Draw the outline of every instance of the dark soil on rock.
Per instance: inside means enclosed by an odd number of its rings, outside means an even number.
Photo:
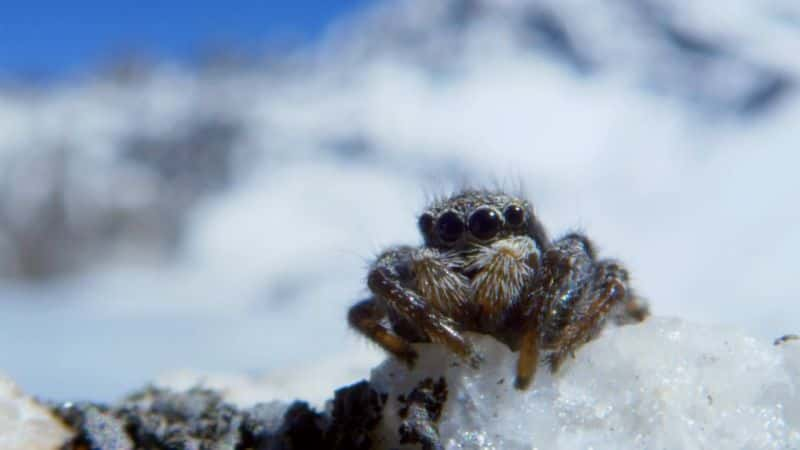
[[[240,409],[223,401],[220,394],[208,389],[196,388],[182,393],[151,387],[131,395],[114,406],[85,403],[67,403],[53,406],[53,411],[77,432],[75,437],[62,446],[63,450],[149,449],[190,450],[220,449],[241,450],[249,449],[258,450],[337,449],[367,450],[375,447],[371,433],[381,420],[386,396],[373,389],[366,380],[339,389],[325,411],[316,411],[305,402],[297,401],[289,405],[276,402],[258,404],[248,409]]]

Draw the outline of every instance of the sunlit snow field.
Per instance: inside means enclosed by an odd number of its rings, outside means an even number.
[[[464,183],[508,188],[526,194],[553,236],[578,228],[594,237],[602,255],[623,260],[655,314],[739,327],[764,340],[800,330],[800,300],[796,292],[800,246],[800,151],[800,102],[795,90],[800,68],[800,9],[791,2],[725,2],[678,2],[666,17],[705,46],[664,33],[628,3],[586,12],[573,2],[513,1],[479,2],[475,11],[454,0],[431,10],[423,1],[392,3],[336,25],[322,42],[288,55],[284,67],[208,74],[165,65],[134,81],[86,79],[39,92],[0,88],[0,159],[60,146],[72,148],[81,164],[69,169],[79,196],[147,199],[149,178],[120,160],[119,142],[134,133],[156,136],[173,132],[197,117],[223,118],[237,123],[233,182],[186,209],[182,243],[167,257],[126,247],[85,269],[35,282],[9,277],[0,282],[0,368],[31,394],[53,399],[110,400],[174,369],[261,374],[291,366],[326,367],[372,347],[345,325],[347,306],[367,295],[364,280],[367,266],[378,250],[395,243],[418,243],[415,217],[431,194],[446,192]],[[534,20],[519,19],[532,9],[562,25],[569,39]],[[759,93],[758,86],[766,76],[775,76],[778,94]],[[29,178],[20,198],[36,198],[36,171]],[[616,33],[618,22],[636,25]],[[326,373],[313,373],[323,385]]]

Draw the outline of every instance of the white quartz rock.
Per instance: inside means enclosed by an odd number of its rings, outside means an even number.
[[[399,408],[398,396],[407,394],[423,379],[445,377],[449,392],[438,426],[443,446],[449,449],[800,449],[800,341],[790,341],[777,346],[730,329],[701,326],[676,319],[652,318],[640,325],[607,329],[601,337],[578,350],[575,360],[568,360],[555,377],[541,367],[531,388],[523,393],[513,388],[513,371],[518,355],[488,336],[471,336],[487,358],[481,370],[471,370],[438,345],[418,345],[421,356],[414,371],[409,373],[397,360],[388,360],[372,372],[372,383],[387,394],[388,403],[378,436],[386,448],[398,447]]]
[[[0,449],[7,450],[50,450],[59,448],[73,435],[48,409],[37,403],[27,396],[9,379],[0,374]]]

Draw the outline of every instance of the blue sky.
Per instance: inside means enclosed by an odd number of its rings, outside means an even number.
[[[337,17],[365,7],[377,0],[249,0],[222,2],[203,0],[187,1],[115,0],[43,0],[3,0],[0,4],[0,74],[68,74],[96,65],[118,51],[136,51],[162,58],[186,59],[208,43],[227,43],[255,50],[271,39],[314,39]]]

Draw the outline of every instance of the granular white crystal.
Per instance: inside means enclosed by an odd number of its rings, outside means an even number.
[[[642,324],[607,330],[599,339],[584,346],[554,377],[541,367],[530,390],[520,392],[512,386],[517,355],[489,336],[471,336],[487,358],[480,370],[471,369],[438,345],[417,345],[421,357],[412,373],[392,358],[373,371],[372,382],[389,397],[379,435],[384,448],[398,447],[398,396],[407,394],[423,379],[445,377],[450,392],[438,425],[442,443],[449,449],[761,449],[800,449],[800,341],[789,341],[779,347],[730,329],[700,326],[675,319],[652,318]]]

